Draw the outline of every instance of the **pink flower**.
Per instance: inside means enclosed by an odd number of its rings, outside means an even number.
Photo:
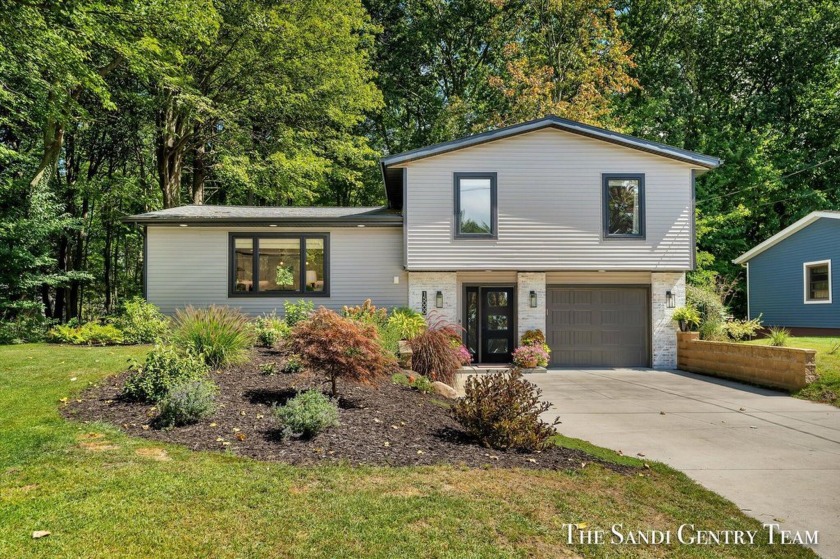
[[[513,364],[519,367],[525,368],[544,367],[548,365],[549,359],[548,354],[543,347],[536,345],[530,346],[520,346],[512,354],[513,360]]]
[[[462,365],[466,365],[472,362],[472,357],[470,353],[466,347],[460,344],[455,350],[457,356]]]

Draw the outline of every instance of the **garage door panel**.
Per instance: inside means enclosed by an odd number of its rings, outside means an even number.
[[[627,287],[549,287],[547,295],[547,341],[552,350],[552,366],[647,366],[650,361],[648,288],[641,286]]]

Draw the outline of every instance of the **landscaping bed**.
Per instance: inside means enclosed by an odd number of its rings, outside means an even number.
[[[403,466],[449,464],[471,467],[489,467],[567,470],[583,468],[587,463],[598,462],[614,471],[635,471],[635,468],[604,462],[581,451],[557,447],[533,453],[487,449],[469,440],[449,414],[450,401],[433,394],[426,394],[385,380],[375,387],[341,384],[339,424],[309,439],[283,439],[271,406],[284,403],[298,392],[319,385],[320,379],[306,372],[263,374],[259,366],[266,363],[281,363],[284,356],[275,350],[254,349],[248,362],[212,373],[212,379],[219,386],[218,409],[212,416],[192,425],[160,430],[155,424],[157,409],[151,404],[127,401],[119,396],[128,373],[108,377],[62,409],[73,420],[109,422],[133,435],[180,444],[195,450],[221,451],[263,460],[300,464],[343,462],[356,464]]]

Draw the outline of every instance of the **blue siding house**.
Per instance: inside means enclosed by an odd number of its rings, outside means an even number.
[[[748,316],[752,318],[762,315],[762,323],[767,326],[784,326],[802,334],[823,335],[835,335],[840,332],[840,268],[840,212],[818,211],[812,213],[735,259],[734,263],[745,266],[747,274]]]

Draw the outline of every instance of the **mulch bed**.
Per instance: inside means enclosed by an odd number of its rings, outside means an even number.
[[[153,423],[157,412],[152,405],[126,401],[119,396],[127,373],[112,376],[81,394],[79,402],[73,401],[62,409],[66,417],[80,421],[103,421],[117,425],[131,435],[180,444],[195,450],[224,451],[257,459],[303,465],[337,462],[371,465],[408,466],[450,464],[471,467],[492,467],[564,470],[579,469],[590,463],[599,463],[617,472],[630,472],[636,469],[602,461],[581,451],[557,447],[537,453],[504,452],[481,447],[466,436],[448,413],[449,401],[435,395],[425,395],[407,387],[395,385],[388,380],[375,387],[339,384],[340,424],[308,440],[282,439],[271,407],[292,398],[297,391],[319,385],[319,380],[309,373],[264,375],[260,372],[259,364],[275,361],[279,370],[284,355],[271,350],[256,349],[248,363],[212,373],[212,377],[220,389],[218,400],[219,408],[213,416],[194,425],[169,429],[157,429]]]

